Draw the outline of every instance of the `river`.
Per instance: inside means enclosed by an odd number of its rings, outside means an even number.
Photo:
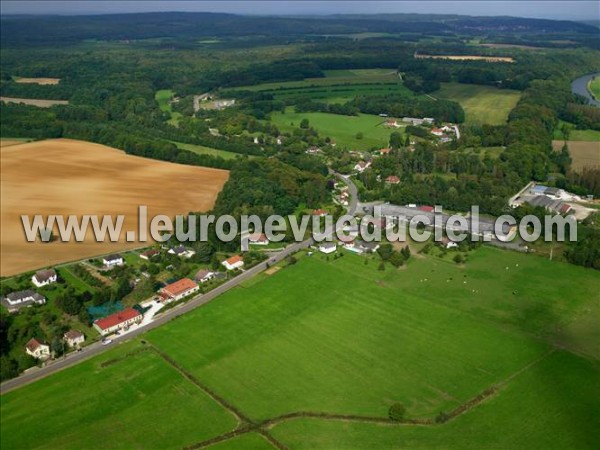
[[[600,101],[594,98],[588,90],[587,87],[588,82],[594,77],[600,77],[600,73],[592,73],[581,77],[574,80],[571,84],[571,89],[573,93],[580,95],[588,99],[590,105],[600,107]]]

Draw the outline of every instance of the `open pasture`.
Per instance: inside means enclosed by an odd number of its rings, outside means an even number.
[[[100,370],[100,363],[122,355],[120,348],[2,397],[3,446],[22,440],[34,447],[62,448],[64,442],[75,442],[81,447],[94,447],[94,438],[116,420],[125,429],[130,423],[138,425],[120,446],[141,448],[189,445],[233,430],[236,424],[172,370],[174,363],[254,422],[276,419],[263,427],[290,448],[332,449],[398,448],[400,441],[411,448],[549,448],[598,448],[595,412],[600,405],[594,386],[599,377],[598,331],[588,317],[598,313],[595,300],[597,272],[532,256],[485,247],[469,253],[465,266],[429,256],[414,257],[405,268],[378,270],[379,259],[346,253],[338,259],[321,255],[300,256],[298,262],[254,283],[225,293],[219,299],[145,334],[143,338],[174,362],[166,364],[154,353],[137,355]],[[392,402],[404,403],[409,419],[433,420],[440,411],[451,412],[493,386],[497,390],[446,424],[412,425],[376,424],[362,421],[361,416],[384,420]],[[250,433],[218,444],[215,448],[264,448],[260,436]],[[67,424],[78,423],[49,442],[40,431],[57,423]],[[293,412],[325,413],[326,417],[275,419]],[[162,431],[166,422],[177,441],[166,441]],[[163,416],[168,410],[169,422],[154,420],[155,411]],[[340,420],[330,414],[360,416],[356,419]],[[113,397],[127,404],[127,408],[113,407]],[[146,348],[134,340],[125,349]],[[73,380],[89,379],[84,385]]]
[[[178,449],[228,431],[236,425],[235,418],[155,353],[147,350],[127,357],[126,352],[145,350],[140,344],[126,344],[103,355],[29,386],[1,397],[2,423],[1,445],[3,449],[44,448],[128,449],[135,448],[167,448]]]
[[[456,101],[462,106],[465,112],[465,121],[468,123],[484,123],[494,125],[499,125],[505,123],[511,110],[515,107],[520,98],[521,93],[518,91],[471,84],[449,83],[442,83],[441,89],[433,93],[432,96]]]
[[[117,149],[83,141],[56,139],[2,147],[1,212],[2,222],[1,241],[1,275],[5,276],[59,263],[141,246],[139,242],[125,242],[125,230],[138,230],[137,205],[148,205],[148,219],[157,214],[173,215],[210,209],[228,176],[228,171],[170,163],[128,155]],[[96,242],[90,232],[83,242],[26,243],[20,216],[24,214],[32,217],[37,214],[77,215],[88,214],[111,215],[124,214],[125,218],[119,242]]]
[[[355,116],[346,116],[334,114],[317,112],[309,113],[297,113],[289,106],[285,113],[275,112],[271,113],[271,120],[281,131],[290,131],[299,126],[302,119],[308,119],[310,126],[316,129],[322,137],[328,136],[336,141],[338,148],[366,150],[375,147],[384,147],[388,146],[390,133],[394,131],[402,132],[402,128],[392,129],[382,126],[386,119],[374,115],[362,114]],[[362,139],[357,139],[357,133],[362,133]]]

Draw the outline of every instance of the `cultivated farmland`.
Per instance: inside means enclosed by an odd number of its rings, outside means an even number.
[[[519,91],[504,89],[500,89],[493,87],[469,84],[451,83],[442,83],[442,88],[433,94],[436,97],[457,101],[463,108],[465,112],[465,121],[468,123],[485,123],[495,125],[502,124],[506,122],[509,113],[516,105],[519,100],[521,95]]]
[[[57,105],[68,105],[70,101],[64,100],[57,100],[35,99],[22,98],[4,97],[0,97],[0,102],[13,103],[35,106],[42,108],[48,108]]]
[[[593,141],[589,142],[583,141],[568,141],[567,144],[569,152],[572,159],[572,168],[575,170],[580,170],[585,167],[592,168],[600,168],[600,141]],[[564,145],[564,141],[556,140],[553,143],[553,147],[555,151],[560,151]]]
[[[144,335],[145,345],[137,341],[2,397],[3,444],[26,438],[29,446],[62,447],[62,441],[47,442],[43,431],[55,423],[70,423],[77,418],[79,426],[70,428],[69,440],[91,449],[105,444],[86,436],[117,420],[140,422],[141,430],[125,444],[142,448],[156,446],[153,434],[142,433],[154,410],[143,405],[158,401],[168,411],[179,402],[191,402],[206,391],[218,396],[220,405],[254,423],[247,430],[265,431],[290,448],[330,449],[397,448],[399,441],[411,448],[510,448],[524,444],[529,448],[598,448],[597,419],[594,414],[600,405],[594,386],[600,381],[597,350],[598,329],[589,318],[599,314],[595,293],[598,275],[593,271],[532,256],[483,247],[470,253],[464,267],[429,255],[411,259],[404,269],[377,270],[378,259],[347,254],[336,260],[319,255],[300,257],[298,263],[224,294],[221,298]],[[170,424],[180,446],[196,444],[234,430],[235,424],[211,404],[194,411],[195,432],[179,414]],[[97,392],[121,392],[125,385],[139,395],[126,397],[128,409],[78,415],[91,404],[101,406]],[[264,448],[264,442],[253,432],[219,444],[216,448]],[[178,380],[176,372],[167,380],[155,378],[171,368],[175,366],[197,385],[191,390],[166,389]],[[401,401],[407,408],[406,418],[421,423],[396,425],[386,421],[389,405]],[[73,388],[73,380],[92,377],[95,391],[88,393]],[[457,416],[443,425],[434,421],[441,411]],[[100,365],[105,360],[115,360],[108,373]],[[126,351],[143,351],[134,357],[119,359]],[[147,372],[161,396],[152,395]]]
[[[134,242],[124,242],[125,230],[137,230],[137,205],[148,205],[149,217],[156,214],[174,215],[210,209],[228,176],[227,171],[169,163],[128,155],[117,149],[82,141],[59,139],[27,143],[2,148],[2,200],[1,204],[2,224],[1,242],[2,250],[1,272],[4,276],[58,263],[140,246]],[[119,243],[95,242],[89,234],[83,242],[26,243],[20,219],[21,214],[31,215],[66,214],[125,214],[124,229]]]
[[[16,77],[15,80],[16,83],[28,84],[51,85],[55,85],[59,84],[60,80],[60,78],[34,78],[20,77]]]

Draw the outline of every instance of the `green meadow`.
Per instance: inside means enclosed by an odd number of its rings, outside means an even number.
[[[181,113],[173,111],[170,102],[174,94],[172,90],[165,89],[163,90],[158,90],[155,95],[155,99],[159,106],[160,110],[169,114],[170,118],[167,122],[173,125],[177,126],[178,122],[181,117]]]
[[[212,148],[199,145],[183,143],[179,142],[174,142],[178,148],[190,151],[194,153],[201,154],[205,154],[213,156],[218,156],[224,159],[234,159],[240,155],[235,153],[223,150],[217,149]]]
[[[289,448],[325,449],[446,448],[597,448],[600,366],[598,318],[600,314],[597,295],[598,272],[534,256],[484,247],[470,252],[463,266],[434,256],[415,255],[399,270],[387,265],[382,272],[377,256],[360,256],[344,251],[344,257],[299,254],[297,263],[233,289],[212,302],[143,335],[147,345],[135,340],[89,361],[2,396],[2,448],[48,448],[113,446],[119,448],[183,447],[235,430],[236,419],[175,369],[172,363],[243,413],[251,424],[247,433],[215,445],[217,449],[268,448],[269,442],[258,433],[268,433]],[[406,406],[406,418],[431,421],[426,425],[361,422],[360,417],[386,420],[389,406],[397,401]],[[432,419],[460,407],[495,385],[498,391],[442,425]],[[347,421],[333,417],[295,418],[264,423],[285,414],[300,413],[361,416]],[[170,362],[151,351],[135,354],[103,368],[101,363],[150,346],[169,356]],[[106,435],[108,424],[133,430],[121,441]],[[69,429],[48,442],[44,430]],[[167,440],[166,429],[175,435]]]
[[[317,130],[321,136],[327,136],[335,140],[338,148],[365,150],[365,149],[387,147],[389,143],[389,135],[394,131],[402,132],[403,128],[397,129],[391,129],[383,126],[385,119],[375,115],[361,114],[357,116],[346,116],[320,112],[300,113],[294,112],[293,107],[287,107],[285,113],[277,112],[271,113],[271,121],[281,130],[285,132],[299,127],[301,121],[305,118],[309,120],[309,125]],[[357,138],[357,133],[362,133],[362,139]]]
[[[589,82],[589,89],[596,98],[600,98],[600,77],[595,77],[594,79]]]
[[[500,89],[493,87],[470,84],[450,83],[442,83],[442,88],[432,94],[433,96],[456,101],[462,106],[465,112],[465,121],[468,123],[485,123],[495,125],[504,124],[507,120],[510,112],[516,105],[520,98],[521,92],[507,89]]]

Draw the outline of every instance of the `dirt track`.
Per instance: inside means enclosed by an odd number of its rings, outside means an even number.
[[[125,230],[138,230],[137,205],[147,205],[149,218],[156,214],[172,216],[193,211],[205,211],[211,208],[228,175],[228,171],[175,164],[127,155],[119,150],[88,142],[57,139],[1,147],[1,275],[6,276],[41,267],[141,246],[139,242],[125,243]],[[32,243],[26,242],[20,218],[21,214],[33,215],[38,214],[122,214],[126,216],[120,243],[97,243],[88,235],[83,243],[72,242]]]

